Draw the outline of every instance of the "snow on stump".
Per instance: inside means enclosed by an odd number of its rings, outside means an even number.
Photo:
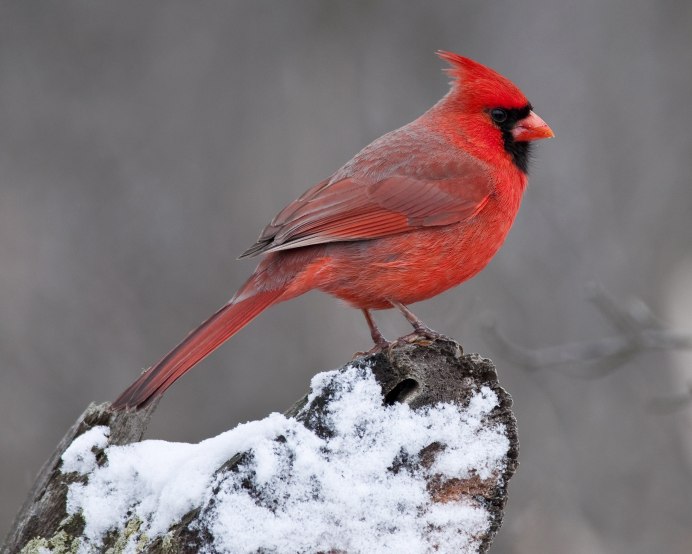
[[[284,415],[275,413],[196,444],[138,441],[152,412],[112,414],[106,405],[90,407],[65,438],[43,470],[5,545],[6,552],[186,552],[253,553],[257,552],[360,553],[486,552],[501,523],[508,482],[517,464],[518,441],[510,397],[498,384],[493,363],[476,355],[463,355],[460,345],[450,340],[400,345],[388,352],[359,358],[340,369],[318,374],[312,379],[311,391]]]

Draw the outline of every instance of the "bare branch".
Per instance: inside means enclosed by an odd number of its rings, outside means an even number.
[[[534,371],[547,368],[556,369],[575,377],[588,378],[596,378],[601,377],[617,369],[636,356],[646,351],[692,350],[692,337],[669,329],[653,315],[649,308],[640,300],[633,300],[623,307],[599,285],[589,285],[589,299],[619,334],[594,340],[569,343],[544,348],[532,349],[513,343],[501,333],[494,321],[488,320],[483,326],[486,332],[485,336],[498,354],[528,371]],[[678,404],[683,399],[679,398],[674,403]],[[683,398],[690,399],[690,393]]]
[[[661,414],[664,414],[677,412],[692,405],[692,383],[688,383],[686,391],[678,395],[656,398],[649,401],[647,406],[650,411]]]

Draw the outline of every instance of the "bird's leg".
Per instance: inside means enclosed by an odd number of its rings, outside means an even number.
[[[370,310],[366,309],[361,309],[367,322],[370,330],[372,339],[374,343],[377,348],[381,349],[385,348],[389,346],[389,342],[387,341],[379,330],[372,317]]]
[[[377,353],[389,348],[392,344],[387,341],[379,330],[372,317],[369,309],[362,309],[362,311],[369,327],[372,339],[375,345],[370,351],[364,352],[358,352],[354,354],[354,358],[361,357]]]
[[[388,300],[392,305],[401,311],[401,312],[414,329],[414,333],[401,338],[406,342],[412,342],[419,338],[424,338],[432,340],[443,338],[443,335],[429,328],[409,309],[401,303],[393,300]]]
[[[412,325],[416,332],[423,334],[431,331],[415,314],[404,305],[399,302],[390,299],[390,303],[395,307],[400,310],[410,324]]]

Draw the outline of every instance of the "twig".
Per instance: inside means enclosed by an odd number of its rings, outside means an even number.
[[[622,306],[600,286],[593,284],[589,286],[589,299],[619,334],[604,338],[533,349],[516,344],[505,337],[499,330],[495,322],[490,319],[483,324],[485,336],[499,355],[528,371],[534,371],[549,368],[561,371],[571,376],[589,379],[602,377],[616,370],[636,356],[646,351],[692,350],[692,337],[669,329],[653,315],[649,308],[639,299]],[[692,388],[683,395],[668,399],[656,399],[652,404],[656,410],[677,409],[692,403]]]

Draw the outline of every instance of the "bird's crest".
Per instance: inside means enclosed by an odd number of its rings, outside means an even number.
[[[516,85],[492,69],[473,60],[448,51],[437,50],[437,55],[451,65],[443,70],[453,78],[452,87],[463,95],[464,100],[484,105],[488,107],[495,106],[500,106],[508,108],[521,108],[528,104],[527,99]]]

